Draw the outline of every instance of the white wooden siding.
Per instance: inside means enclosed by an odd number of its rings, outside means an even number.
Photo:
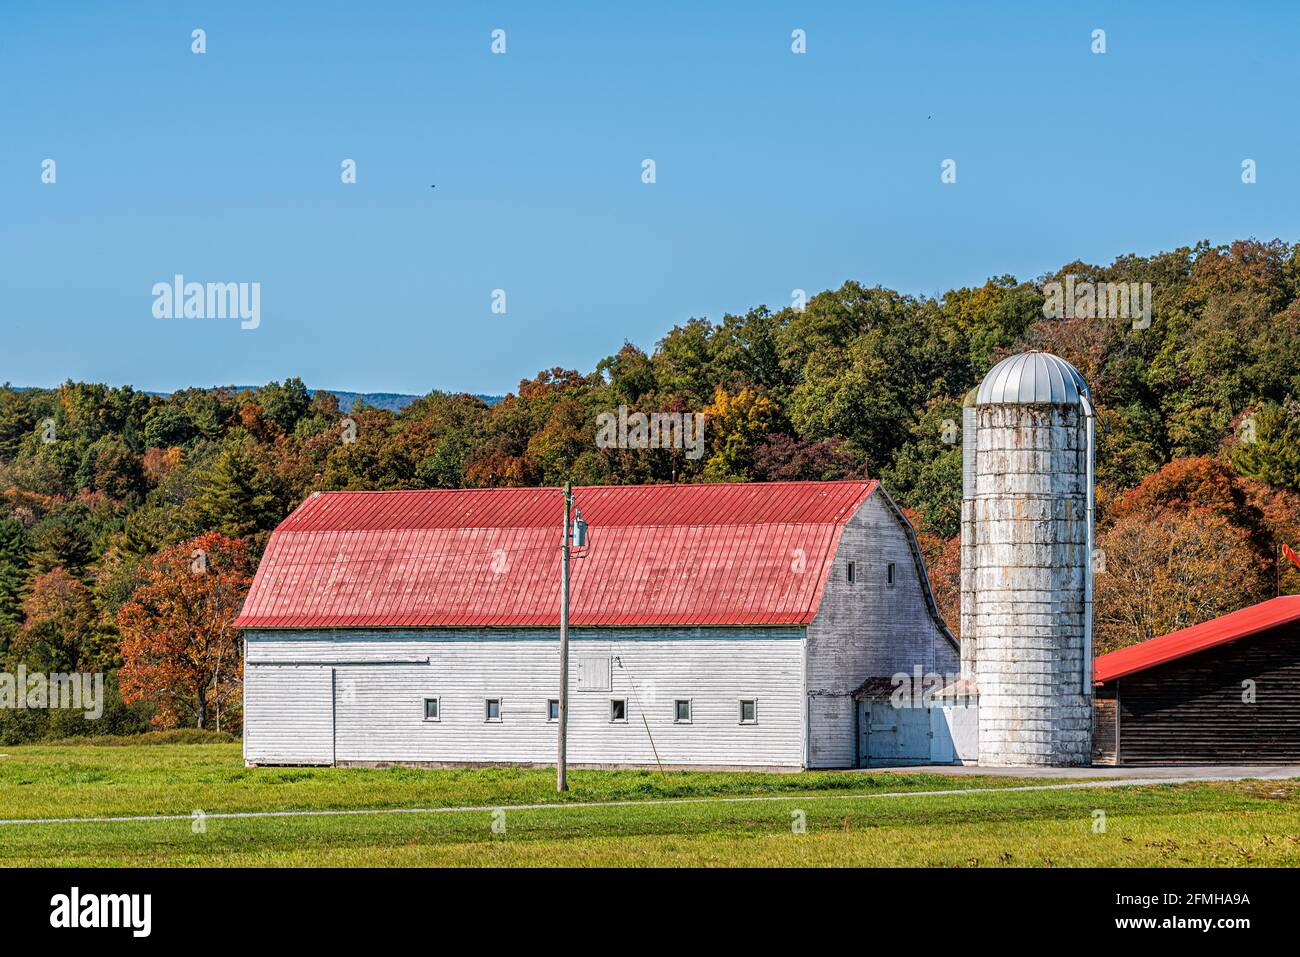
[[[558,644],[554,632],[502,631],[425,632],[339,631],[281,633],[248,632],[245,695],[246,759],[256,763],[288,763],[286,745],[308,729],[333,728],[333,754],[337,762],[554,763],[557,726],[547,720],[547,700],[558,696]],[[804,725],[801,711],[802,629],[703,629],[575,631],[571,647],[572,661],[608,660],[609,691],[580,690],[581,665],[570,670],[569,761],[576,765],[655,765],[650,735],[664,765],[801,767]],[[295,670],[288,662],[311,663],[334,675],[333,709],[314,692],[296,701],[287,679]],[[739,699],[758,699],[758,724],[740,724]],[[693,699],[691,723],[674,722],[674,701],[680,697]],[[610,722],[610,698],[627,699],[627,722]],[[501,698],[501,722],[485,722],[484,702],[488,697]],[[424,697],[441,698],[440,721],[424,720]]]

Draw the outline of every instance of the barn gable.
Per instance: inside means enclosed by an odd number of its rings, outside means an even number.
[[[808,700],[808,767],[845,767],[862,763],[867,744],[859,740],[863,725],[852,694],[865,683],[876,678],[893,686],[892,677],[901,673],[911,676],[917,667],[924,674],[955,678],[958,668],[958,644],[938,613],[913,529],[882,487],[865,502],[845,527],[825,587],[818,614],[808,628],[806,677]]]

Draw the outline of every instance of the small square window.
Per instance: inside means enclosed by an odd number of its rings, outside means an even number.
[[[610,699],[610,722],[626,722],[627,716],[626,699]]]
[[[757,718],[756,699],[741,699],[739,703],[740,705],[740,724],[753,724],[757,723]]]
[[[690,699],[677,699],[675,702],[675,715],[674,719],[675,723],[691,723],[692,719],[692,703]]]
[[[424,698],[424,719],[427,721],[440,721],[440,699],[436,697]]]
[[[896,564],[893,562],[888,562],[886,571],[887,585],[889,587],[894,587],[896,580]]]
[[[548,699],[547,706],[547,718],[548,722],[558,722],[559,716],[559,699]]]
[[[500,711],[501,699],[497,698],[489,698],[485,700],[485,720],[489,722],[499,722],[501,719]]]
[[[854,561],[847,561],[847,583],[853,583],[856,581],[856,566]]]

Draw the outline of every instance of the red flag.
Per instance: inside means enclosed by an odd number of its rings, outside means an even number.
[[[1300,558],[1295,551],[1285,544],[1282,544],[1281,549],[1283,554],[1300,568]]]

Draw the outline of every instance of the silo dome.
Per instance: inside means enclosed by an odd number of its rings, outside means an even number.
[[[1039,404],[1078,405],[1080,396],[1090,397],[1087,385],[1079,372],[1068,362],[1053,354],[1041,351],[1032,351],[1008,357],[995,365],[979,385],[975,405],[1008,404],[1024,405]]]

